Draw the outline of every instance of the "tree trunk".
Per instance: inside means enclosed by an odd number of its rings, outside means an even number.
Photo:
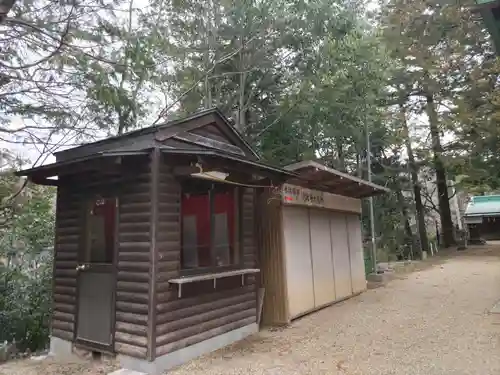
[[[396,188],[396,195],[398,203],[401,209],[401,212],[403,216],[405,233],[406,239],[405,244],[409,245],[410,253],[413,246],[413,234],[411,228],[409,217],[408,209],[398,180]],[[406,252],[405,250],[405,255],[411,255]]]
[[[342,138],[337,136],[336,141],[337,161],[334,160],[334,164],[340,171],[344,171],[346,170],[345,165],[345,159],[344,155],[343,146],[344,143]],[[333,151],[331,155],[334,155]]]
[[[441,157],[442,149],[440,138],[438,123],[438,118],[435,106],[433,95],[428,93],[426,96],[426,109],[429,121],[432,141],[433,159],[436,176],[436,181],[438,193],[439,210],[442,229],[443,245],[446,248],[455,244],[453,224],[451,214],[447,182],[446,171]]]
[[[399,183],[398,181],[396,189],[396,194],[397,200],[401,208],[401,212],[403,216],[404,221],[405,233],[408,239],[411,240],[413,239],[413,234],[411,229],[408,211],[408,209]]]
[[[400,111],[403,128],[404,138],[407,151],[410,168],[412,184],[414,196],[418,230],[420,243],[422,251],[429,251],[429,247],[425,219],[425,213],[424,206],[422,202],[422,198],[420,185],[418,177],[418,168],[416,164],[410,139],[408,126],[406,118],[406,111],[403,105],[400,105]]]
[[[356,154],[356,159],[357,175],[359,178],[363,178],[362,157],[361,159],[360,154],[360,153],[359,150]]]
[[[210,1],[206,6],[205,13],[205,32],[206,30],[205,39],[204,64],[205,71],[209,70],[211,65],[210,56],[210,50],[212,46],[211,31],[212,33],[211,20],[211,13],[210,15],[211,7]],[[211,108],[212,104],[212,100],[211,95],[212,91],[211,87],[210,74],[205,74],[204,89],[205,90],[204,97],[204,108],[207,109]]]
[[[240,52],[240,65],[239,84],[239,88],[238,111],[236,127],[239,131],[243,133],[246,128],[246,113],[245,102],[246,102],[245,98],[246,76],[246,72],[244,72],[245,67],[244,54],[243,49]],[[244,43],[242,39],[240,47],[242,47]]]
[[[118,120],[118,125],[117,136],[120,136],[124,134],[125,130],[127,125],[126,120],[123,114],[122,113],[118,113],[119,121]]]
[[[213,61],[219,61],[219,37],[218,32],[221,27],[220,3],[219,0],[211,0],[213,15],[213,20],[211,34],[211,48],[213,52]],[[221,107],[221,82],[219,80],[212,82],[211,86],[213,93],[213,99],[211,103],[217,107]],[[216,76],[218,75],[219,68],[217,64],[213,71],[213,75]]]

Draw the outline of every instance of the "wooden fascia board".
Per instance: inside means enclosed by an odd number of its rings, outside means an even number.
[[[204,126],[216,123],[216,118],[213,113],[209,113],[202,116],[195,118],[184,123],[177,124],[163,128],[158,129],[155,134],[155,140],[158,142],[162,142],[177,135],[178,134],[190,131]]]
[[[209,125],[215,125],[230,141],[234,141],[236,143],[240,143],[241,147],[232,144],[210,139],[210,141],[221,143],[223,145],[229,145],[233,149],[232,153],[243,156],[250,157],[246,152],[245,154],[245,149],[253,156],[249,159],[256,160],[260,159],[258,155],[237,131],[228,123],[221,116],[218,112],[213,112],[191,120],[185,123],[182,123],[160,129],[155,133],[155,140],[158,142],[163,142],[171,138],[186,138],[186,134],[189,134],[189,138],[193,139],[197,137],[208,138],[192,133],[188,133],[191,131]],[[216,148],[226,152],[228,152],[222,148]]]
[[[239,147],[231,144],[189,132],[183,132],[173,136],[174,139],[190,143],[209,148],[211,148],[241,156],[246,156],[245,152]]]

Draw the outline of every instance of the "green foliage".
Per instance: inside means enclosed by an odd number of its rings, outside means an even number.
[[[470,72],[470,76],[461,92],[454,100],[455,107],[448,119],[449,126],[453,128],[455,138],[449,147],[449,159],[450,169],[459,185],[474,194],[479,194],[492,191],[498,191],[500,187],[500,134],[499,130],[500,110],[500,103],[498,87],[498,78],[500,74],[500,64],[497,58],[486,58]]]
[[[45,349],[49,341],[49,330],[52,302],[52,258],[50,254],[43,256],[37,256],[32,259],[32,266],[20,265],[7,267],[0,265],[0,341],[16,342],[18,350],[23,351],[28,349],[32,351]]]
[[[52,256],[54,225],[54,189],[41,186],[29,186],[20,191],[23,182],[11,175],[4,173],[0,182],[1,200],[4,208],[3,223],[0,227],[0,341],[16,342],[19,350],[39,350],[45,348],[48,342],[49,334],[49,326],[52,302],[51,298],[52,280]]]

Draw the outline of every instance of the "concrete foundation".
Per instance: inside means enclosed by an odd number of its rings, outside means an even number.
[[[62,339],[57,337],[51,336],[50,341],[50,348],[49,355],[56,357],[62,360],[74,360],[79,358],[73,351],[73,346],[72,342]]]
[[[132,370],[152,375],[160,375],[167,370],[187,362],[202,355],[206,354],[224,347],[258,332],[258,325],[254,323],[198,343],[157,358],[152,362],[118,354],[117,358],[123,368]]]

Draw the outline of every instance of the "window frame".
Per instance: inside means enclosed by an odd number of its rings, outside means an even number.
[[[179,236],[181,245],[180,248],[180,262],[179,266],[180,276],[191,276],[235,270],[241,269],[243,266],[242,237],[243,229],[242,227],[243,221],[241,216],[243,213],[242,207],[244,190],[239,187],[231,184],[208,179],[188,178],[179,179],[180,189],[179,214],[180,226]],[[212,186],[208,192],[209,202],[210,241],[210,253],[211,265],[202,267],[192,268],[183,268],[183,249],[182,204],[184,192],[184,184],[189,183],[194,180],[203,180]],[[214,185],[223,185],[232,187],[234,192],[233,199],[235,200],[234,209],[234,241],[233,245],[234,249],[234,257],[237,260],[232,264],[218,267],[215,263],[215,253],[214,249],[215,233],[214,193]]]
[[[81,249],[78,256],[78,262],[84,264],[92,265],[92,267],[101,266],[112,266],[116,264],[118,255],[117,252],[118,247],[117,243],[119,234],[118,222],[119,218],[119,202],[117,196],[99,195],[95,195],[86,198],[83,202],[83,223],[82,227],[83,231],[83,235],[80,243]],[[98,200],[101,200],[113,205],[114,217],[112,232],[113,240],[109,255],[111,256],[111,262],[98,262],[92,261],[92,249],[91,238],[92,232],[91,223],[92,211],[95,205]],[[105,254],[109,249],[104,248]]]

